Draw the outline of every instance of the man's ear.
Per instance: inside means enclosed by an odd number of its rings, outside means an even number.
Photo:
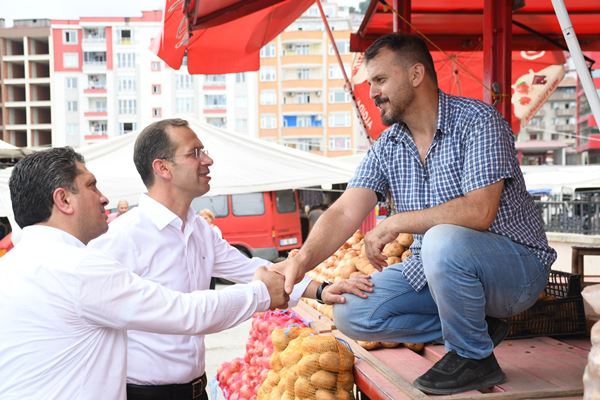
[[[167,179],[167,180],[171,179],[171,173],[170,166],[168,161],[163,159],[156,159],[152,162],[152,166],[154,174],[154,175],[163,179]]]
[[[413,87],[417,87],[422,83],[425,78],[426,72],[424,65],[420,63],[415,63],[410,69],[410,80],[413,86]]]
[[[53,193],[53,201],[54,205],[60,212],[64,214],[71,215],[74,213],[74,210],[72,202],[72,193],[64,188],[56,188]]]

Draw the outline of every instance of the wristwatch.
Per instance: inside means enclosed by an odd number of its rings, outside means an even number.
[[[322,293],[325,288],[331,284],[331,282],[327,281],[325,281],[317,288],[315,297],[318,303],[323,304],[324,304],[323,300],[322,299]]]

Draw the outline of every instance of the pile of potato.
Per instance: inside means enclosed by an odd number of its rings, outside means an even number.
[[[290,328],[288,329],[277,329],[273,331],[271,338],[274,350],[271,360],[271,368],[257,395],[257,400],[350,400],[354,398],[352,392],[354,381],[352,370],[354,363],[354,356],[350,350],[333,336],[329,335],[316,335],[311,328]]]
[[[341,279],[346,279],[358,274],[370,275],[378,271],[370,263],[365,254],[364,241],[364,236],[360,231],[356,231],[335,253],[308,273],[311,279],[319,281],[333,281]],[[395,240],[387,244],[383,250],[383,254],[388,257],[386,261],[388,265],[399,263],[412,255],[409,248],[412,243],[413,239],[411,234],[400,233]]]

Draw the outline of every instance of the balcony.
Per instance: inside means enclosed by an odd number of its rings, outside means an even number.
[[[570,124],[566,125],[556,125],[555,128],[557,131],[562,132],[575,132],[575,125],[573,124]]]
[[[84,112],[84,117],[89,118],[107,118],[107,112],[105,109],[104,111],[98,110],[92,110]]]
[[[566,116],[566,117],[575,115],[575,108],[563,109],[565,108],[560,108],[555,110],[555,115],[560,117],[561,116]]]
[[[87,88],[83,90],[84,94],[91,95],[106,95],[107,91],[105,87],[102,87],[98,88]]]

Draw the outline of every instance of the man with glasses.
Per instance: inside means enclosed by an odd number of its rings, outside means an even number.
[[[211,275],[235,282],[249,282],[257,268],[269,262],[258,258],[248,259],[219,236],[204,219],[198,217],[190,206],[193,199],[207,193],[210,188],[210,169],[213,161],[197,136],[184,119],[167,119],[150,124],[139,135],[134,146],[134,163],[148,191],[141,196],[138,206],[110,224],[108,232],[89,245],[103,249],[139,275],[167,287],[184,292],[209,289]],[[163,335],[137,331],[128,331],[128,399],[194,399],[206,398],[205,389],[204,336]],[[322,300],[329,303],[344,301],[341,292],[351,292],[365,298],[363,291],[370,291],[370,282],[365,279],[352,282],[341,282],[328,286],[322,293]],[[302,295],[315,298],[319,284],[305,280],[296,286],[290,297],[291,305]],[[239,313],[238,309],[226,309],[218,305],[207,310],[205,318],[209,321],[221,313]],[[216,324],[212,333],[227,328]]]

